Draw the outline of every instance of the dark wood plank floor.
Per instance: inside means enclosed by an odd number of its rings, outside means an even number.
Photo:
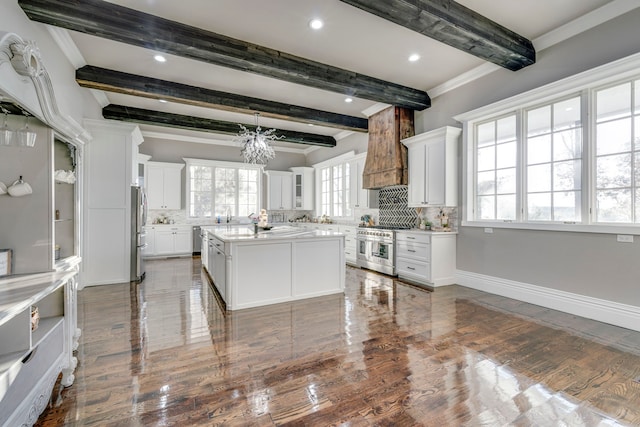
[[[83,332],[78,350],[78,364],[74,386],[64,389],[56,385],[50,406],[38,421],[40,426],[84,425],[115,426],[251,425],[448,426],[555,426],[640,425],[640,333],[453,285],[430,292],[372,272],[348,267],[345,294],[223,314],[200,269],[200,259],[174,259],[147,262],[147,279],[141,284],[121,284],[84,289],[79,296],[79,325]]]

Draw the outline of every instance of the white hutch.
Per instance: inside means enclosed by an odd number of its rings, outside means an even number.
[[[4,263],[0,268],[0,426],[33,425],[46,406],[57,378],[62,372],[62,385],[71,386],[77,361],[73,354],[80,336],[76,316],[80,266],[82,214],[79,196],[82,192],[83,150],[90,137],[82,127],[59,112],[49,75],[43,65],[37,47],[14,34],[0,32],[0,106],[7,111],[7,131],[0,147],[0,181],[10,186],[21,177],[31,188],[31,194],[0,194],[0,254]],[[24,128],[28,119],[28,130],[35,133],[35,144],[31,147],[18,144],[17,130]],[[0,114],[0,127],[4,123],[5,114]]]

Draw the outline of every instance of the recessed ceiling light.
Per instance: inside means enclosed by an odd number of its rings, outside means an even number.
[[[418,54],[411,54],[408,59],[411,62],[415,62],[419,60],[420,59],[420,55]]]
[[[322,20],[315,18],[317,19],[312,19],[309,23],[310,28],[315,29],[313,30],[318,30],[322,28],[324,24]]]
[[[315,126],[314,124],[310,123],[308,123],[308,126],[312,127]]]
[[[166,58],[162,55],[158,54],[154,56],[154,59],[158,62],[166,62]]]
[[[159,99],[159,102],[163,103],[167,103],[168,101],[164,99]]]
[[[354,100],[352,98],[348,97],[346,98],[345,98],[344,102],[349,103],[350,103]]]

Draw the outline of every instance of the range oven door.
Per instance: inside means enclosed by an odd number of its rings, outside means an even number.
[[[393,242],[372,238],[359,237],[357,241],[358,245],[357,249],[357,264],[358,266],[385,273],[391,275],[395,275]]]

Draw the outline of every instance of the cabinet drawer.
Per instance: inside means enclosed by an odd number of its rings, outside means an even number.
[[[396,241],[396,257],[401,257],[415,259],[419,261],[426,262],[430,262],[430,245],[425,244],[411,241]]]
[[[430,244],[430,235],[425,233],[426,234],[414,233],[408,233],[398,232],[396,235],[396,241],[403,241],[416,242],[426,244]]]
[[[425,281],[431,281],[431,268],[430,263],[404,259],[402,258],[397,258],[396,263],[396,271],[399,276],[405,276]]]
[[[43,378],[46,373],[63,353],[64,345],[64,322],[61,318],[56,326],[52,329],[46,338],[30,353],[30,357],[23,361],[15,378],[8,384],[1,387],[7,386],[6,392],[0,402],[0,420],[7,420],[21,403],[37,385],[41,381],[49,381]]]

